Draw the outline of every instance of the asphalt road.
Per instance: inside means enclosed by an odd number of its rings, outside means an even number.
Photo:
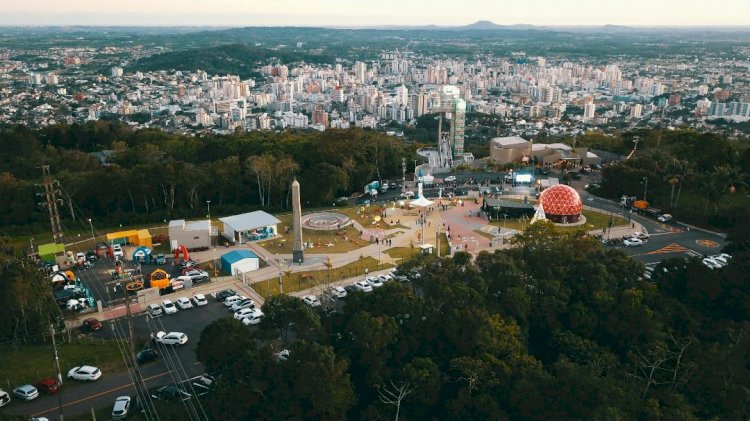
[[[160,345],[158,351],[160,356],[159,360],[139,366],[148,389],[167,384],[175,384],[188,377],[204,373],[202,365],[197,362],[195,352],[202,329],[211,322],[222,317],[231,317],[231,311],[208,295],[209,305],[180,311],[176,314],[152,318],[144,313],[134,316],[132,322],[136,342],[142,344],[149,343],[150,333],[159,330],[184,332],[188,337],[188,343],[180,347],[165,347]],[[113,404],[116,397],[123,395],[134,397],[136,393],[129,372],[111,374],[105,372],[99,380],[89,383],[64,379],[64,386],[60,393],[63,405],[63,414],[67,416],[83,415],[90,412],[91,408],[101,408]],[[30,402],[21,402],[15,400],[3,410],[9,414],[35,416],[58,417],[58,396],[41,396]],[[104,328],[91,335],[106,338],[121,337],[127,333],[127,323],[125,317],[104,323]],[[173,301],[181,295],[170,294]],[[65,375],[69,367],[61,367]]]

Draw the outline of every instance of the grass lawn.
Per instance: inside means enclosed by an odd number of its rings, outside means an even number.
[[[378,261],[371,257],[367,257],[354,262],[337,268],[329,269],[322,269],[288,274],[282,274],[284,294],[307,289],[317,285],[324,284],[330,280],[331,282],[352,277],[359,275],[364,275],[366,269],[370,272],[390,268],[394,266],[383,262],[378,266]],[[255,283],[251,286],[262,296],[266,298],[280,293],[279,288],[278,278],[268,280]]]
[[[21,345],[16,351],[9,345],[0,345],[0,354],[5,357],[0,359],[0,387],[9,390],[19,385],[28,383],[33,384],[42,378],[54,376],[53,352],[51,342],[46,344],[36,345]],[[117,346],[116,342],[108,340],[90,340],[85,339],[71,343],[58,343],[61,373],[65,376],[70,368],[83,364],[93,365],[100,368],[103,372],[103,376],[117,372],[124,371],[126,367]]]
[[[415,256],[419,253],[419,249],[416,243],[413,247],[397,247],[389,248],[383,252],[387,254],[391,257],[395,259],[408,259]],[[447,256],[449,253],[449,247],[446,235],[444,234],[440,234],[440,256]]]
[[[350,225],[339,231],[322,231],[303,229],[303,241],[308,242],[313,242],[314,248],[305,250],[309,253],[343,253],[358,249],[369,245],[369,242],[359,239],[359,232]],[[293,243],[293,232],[291,228],[292,215],[277,215],[277,218],[282,222],[278,224],[279,235],[271,239],[257,243],[271,253],[275,253],[288,254],[292,253]],[[289,227],[289,232],[285,233],[287,227]],[[335,211],[339,211],[342,209],[336,209]]]

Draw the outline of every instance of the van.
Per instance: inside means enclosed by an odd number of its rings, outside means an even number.
[[[4,390],[0,389],[0,407],[7,405],[10,401],[11,400],[10,395],[6,392]]]

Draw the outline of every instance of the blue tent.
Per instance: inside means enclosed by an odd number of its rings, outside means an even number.
[[[144,264],[150,264],[152,259],[152,254],[151,256],[152,250],[148,247],[143,246],[137,248],[134,252],[132,258],[133,262],[138,262]]]
[[[231,275],[232,265],[242,260],[249,258],[253,258],[258,259],[258,256],[251,251],[242,249],[232,251],[221,256],[220,260],[222,273],[226,275]]]

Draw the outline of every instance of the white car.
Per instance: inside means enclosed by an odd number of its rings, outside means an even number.
[[[369,285],[375,288],[378,288],[383,286],[383,284],[381,280],[377,277],[368,277],[366,280]]]
[[[709,258],[704,258],[703,260],[702,258],[702,263],[709,268],[713,270],[723,268],[725,265],[716,260]]]
[[[187,335],[181,332],[172,332],[166,333],[162,331],[158,331],[156,335],[156,341],[165,345],[184,345],[188,340]]]
[[[346,297],[347,295],[347,291],[342,287],[338,286],[336,287],[332,287],[330,291],[330,296],[337,299],[341,299]]]
[[[447,182],[455,182],[457,180],[455,176],[452,175],[450,176],[445,177],[444,181]]]
[[[707,257],[718,262],[724,265],[725,266],[728,264],[729,260],[727,257],[720,255],[713,255]]]
[[[157,317],[162,315],[162,309],[159,305],[155,304],[149,304],[147,308],[148,313],[153,317]]]
[[[259,324],[262,320],[264,313],[262,313],[262,311],[255,309],[257,310],[253,310],[253,313],[246,317],[245,317],[241,320],[243,324],[248,325],[255,325]]]
[[[224,305],[229,308],[231,308],[236,302],[241,301],[245,299],[247,299],[247,297],[238,295],[234,295],[229,297],[224,300]]]
[[[236,311],[242,309],[251,308],[255,308],[255,304],[254,300],[247,298],[243,299],[243,300],[235,302],[236,303],[231,306],[231,311]]]
[[[165,314],[174,314],[178,312],[177,308],[172,302],[172,301],[167,299],[162,301],[161,306]]]
[[[665,223],[671,221],[673,218],[671,214],[662,214],[656,219],[660,222]]]
[[[124,253],[120,245],[119,244],[115,244],[112,248],[113,251],[113,255],[115,259],[119,259],[123,257],[124,255]]]
[[[321,305],[321,304],[317,297],[313,295],[308,295],[303,297],[303,301],[308,305],[312,307],[317,307]]]
[[[193,303],[198,307],[207,305],[208,303],[207,299],[206,298],[203,294],[194,294],[192,298]]]
[[[634,232],[632,236],[632,238],[636,238],[640,239],[645,240],[649,238],[649,234],[645,232],[639,231],[641,232]]]
[[[389,274],[385,274],[383,275],[379,275],[378,277],[381,282],[384,283],[391,281],[394,278]]]
[[[646,243],[642,240],[638,238],[628,238],[623,241],[623,245],[630,247],[641,246]]]
[[[186,297],[179,297],[175,302],[177,307],[182,310],[188,309],[193,307],[193,305],[191,301]]]
[[[84,365],[85,366],[75,367],[68,371],[68,378],[76,380],[94,381],[100,378],[102,374],[101,370],[96,367]]]
[[[365,281],[358,281],[354,284],[355,288],[361,291],[366,292],[372,292],[373,290],[372,286],[368,283]]]
[[[2,407],[8,404],[11,400],[11,399],[10,395],[6,392],[4,390],[0,389],[0,407]]]
[[[127,417],[130,406],[131,400],[130,396],[120,396],[115,401],[111,415],[113,420],[123,420]]]
[[[255,312],[255,309],[249,308],[244,308],[238,310],[234,312],[234,318],[238,320],[240,320],[251,315]]]

